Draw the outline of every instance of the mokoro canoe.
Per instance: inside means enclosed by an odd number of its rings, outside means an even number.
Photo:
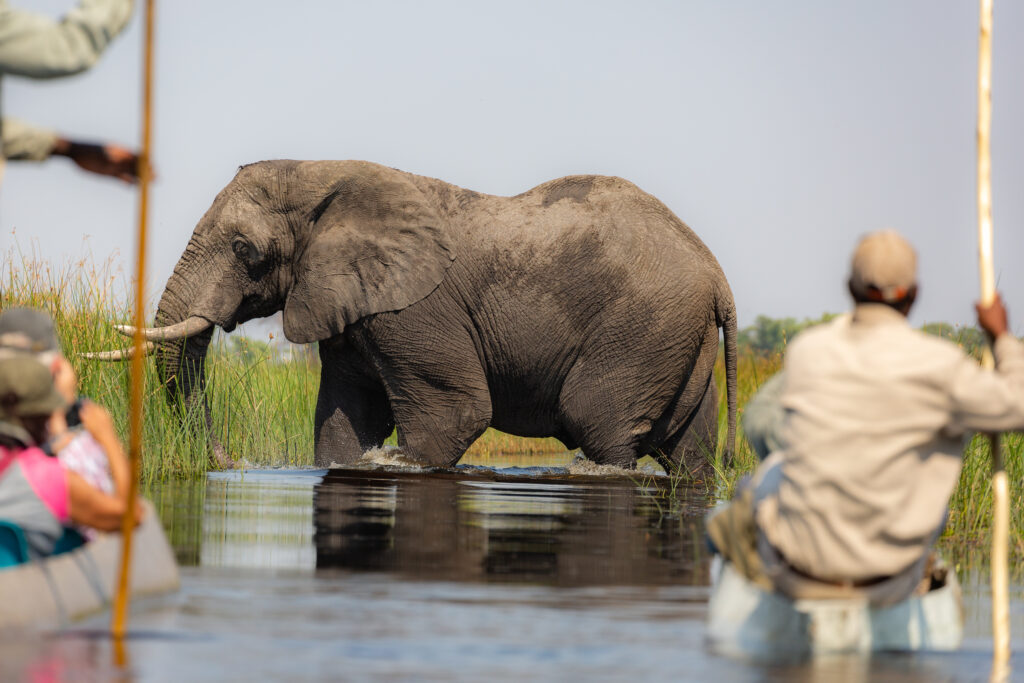
[[[945,651],[957,649],[963,639],[963,617],[961,590],[953,571],[947,571],[941,584],[921,596],[913,596],[904,602],[885,607],[872,607],[863,600],[792,600],[780,594],[766,591],[750,582],[728,562],[716,555],[712,564],[712,587],[707,626],[708,645],[715,651],[725,655],[749,659],[772,660],[879,651]]]
[[[0,629],[14,627],[56,627],[104,609],[111,604],[116,588],[119,572],[122,541],[120,533],[101,534],[76,550],[0,570]],[[172,549],[168,543],[155,510],[146,500],[142,503],[148,507],[144,520],[134,531],[130,591],[134,597],[153,595],[174,591],[179,587],[178,569]]]

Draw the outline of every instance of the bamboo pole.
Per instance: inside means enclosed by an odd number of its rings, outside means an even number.
[[[982,305],[989,305],[995,300],[995,282],[993,262],[993,227],[992,216],[990,135],[991,125],[991,44],[993,0],[980,0],[980,15],[977,140],[978,171],[977,175],[979,266]],[[993,463],[992,483],[994,504],[991,555],[992,621],[994,646],[991,679],[997,681],[1008,680],[1010,647],[1008,596],[1008,555],[1009,509],[1008,482],[1002,458],[999,435],[991,434],[990,440]],[[991,349],[986,348],[982,364],[989,368],[995,367]]]
[[[125,634],[129,595],[132,541],[141,457],[143,384],[144,378],[144,355],[142,351],[145,341],[141,332],[144,326],[147,226],[151,164],[153,53],[154,19],[154,0],[146,0],[144,23],[144,56],[141,149],[138,161],[138,171],[140,194],[138,214],[137,257],[135,284],[134,319],[135,333],[133,337],[134,353],[131,364],[131,396],[129,450],[130,480],[127,503],[121,526],[123,541],[119,580],[111,620],[111,635],[119,641]]]

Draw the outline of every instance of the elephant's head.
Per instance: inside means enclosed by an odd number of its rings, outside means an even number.
[[[293,343],[308,343],[336,336],[349,324],[372,314],[403,309],[430,294],[440,283],[455,256],[438,214],[407,174],[366,162],[317,162],[269,161],[246,165],[220,193],[196,227],[165,288],[156,313],[156,327],[144,331],[147,338],[154,342],[159,373],[173,402],[181,398],[188,407],[201,400],[206,423],[211,424],[209,409],[203,396],[205,355],[215,324],[230,332],[237,324],[283,310],[284,332]]]

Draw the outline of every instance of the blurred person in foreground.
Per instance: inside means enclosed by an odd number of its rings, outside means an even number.
[[[126,499],[130,482],[129,465],[109,411],[94,402],[78,395],[77,378],[69,362],[61,353],[52,320],[46,313],[28,308],[13,308],[0,313],[0,357],[20,357],[28,353],[50,370],[55,387],[63,399],[66,409],[53,412],[47,424],[47,438],[39,444],[44,453],[57,456],[66,469],[77,473],[96,489],[106,494]],[[88,528],[78,528],[87,539],[93,535]]]
[[[125,497],[108,495],[94,487],[78,474],[68,470],[56,459],[45,454],[38,446],[48,439],[48,424],[53,414],[66,408],[65,400],[55,386],[49,369],[29,354],[0,357],[0,518],[17,524],[25,533],[31,560],[51,554],[68,524],[73,523],[104,531],[118,531],[127,504]],[[136,507],[136,520],[141,520],[142,508]]]
[[[0,76],[18,76],[36,79],[49,79],[77,74],[93,66],[110,43],[124,29],[132,14],[133,0],[81,0],[59,22],[39,14],[11,7],[6,0],[0,0]],[[131,150],[114,144],[99,144],[68,139],[52,130],[31,125],[20,120],[3,117],[0,121],[0,138],[3,144],[0,159],[0,180],[3,174],[4,160],[22,160],[41,161],[53,156],[65,156],[87,171],[119,178],[127,182],[135,182],[137,178],[138,155]]]
[[[862,596],[878,606],[902,601],[927,584],[933,558],[930,548],[944,527],[949,499],[958,480],[965,441],[974,431],[993,432],[1024,429],[1024,345],[1008,332],[1007,313],[999,297],[989,306],[976,305],[978,324],[992,340],[996,371],[985,370],[954,343],[912,329],[906,319],[918,294],[915,250],[894,230],[865,235],[853,253],[848,287],[854,302],[853,312],[799,334],[789,346],[782,371],[763,386],[746,407],[743,422],[749,441],[763,461],[731,503],[708,516],[708,534],[717,551],[751,582],[795,599]]]

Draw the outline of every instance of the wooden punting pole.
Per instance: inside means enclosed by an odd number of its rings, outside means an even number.
[[[151,174],[152,103],[154,16],[154,0],[146,0],[144,20],[144,54],[141,150],[138,161],[138,171],[140,194],[138,216],[137,249],[134,307],[134,354],[131,360],[131,392],[129,450],[130,480],[127,505],[122,521],[123,544],[119,580],[111,617],[111,633],[116,640],[125,636],[129,595],[132,543],[141,459],[141,448],[143,417],[144,360],[142,331],[145,326],[145,299],[147,228],[149,189]]]

